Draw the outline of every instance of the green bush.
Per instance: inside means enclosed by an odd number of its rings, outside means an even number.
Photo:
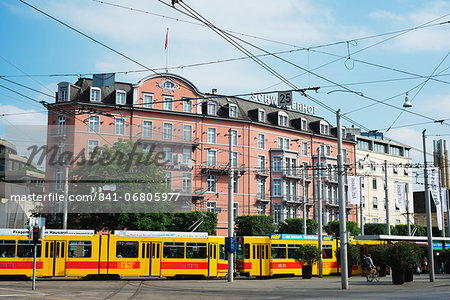
[[[273,223],[273,217],[264,215],[246,215],[242,216],[238,216],[235,221],[236,227],[236,236],[267,236],[275,232],[275,227]]]
[[[446,249],[441,251],[440,255],[439,256],[441,260],[445,263],[450,263],[450,248],[448,248]]]
[[[367,235],[385,235],[386,233],[386,224],[384,223],[366,223],[364,226],[364,234]]]
[[[288,218],[284,220],[286,221],[280,223],[278,227],[278,233],[297,234],[303,234],[303,219],[301,218]],[[317,234],[318,230],[318,225],[316,221],[312,219],[306,219],[307,234]]]
[[[360,256],[359,247],[355,245],[349,244],[348,243],[347,252],[347,258],[349,265],[357,265],[360,259]],[[338,247],[336,251],[336,256],[338,260],[339,263],[340,261],[340,247]]]
[[[368,249],[368,253],[372,255],[371,256],[375,265],[379,266],[383,266],[387,265],[387,250],[389,248],[385,245],[380,244],[380,245],[373,246]]]
[[[405,241],[402,241],[389,245],[387,251],[387,262],[390,267],[402,270],[412,269],[416,268],[420,261],[421,254],[419,247],[415,244],[410,243]]]
[[[309,244],[305,244],[296,249],[294,253],[294,259],[300,263],[311,266],[320,259],[321,253],[320,249],[317,246]]]
[[[327,233],[327,234],[332,235],[335,237],[340,237],[339,228],[339,221],[333,221],[329,222],[324,228]],[[348,232],[350,232],[351,237],[352,236],[358,236],[360,233],[360,229],[358,223],[357,223],[353,221],[347,221],[346,224],[346,228]]]

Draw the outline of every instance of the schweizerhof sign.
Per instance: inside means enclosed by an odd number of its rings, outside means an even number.
[[[274,95],[264,94],[260,94],[253,92],[252,91],[252,95],[250,99],[251,101],[261,103],[268,105],[273,105],[279,107],[280,107],[278,97]],[[291,106],[286,108],[289,110],[298,112],[306,114],[317,115],[318,111],[318,107],[293,101]]]

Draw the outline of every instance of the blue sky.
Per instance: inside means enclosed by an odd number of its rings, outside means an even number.
[[[281,1],[257,0],[244,1],[234,0],[224,1],[188,0],[184,1],[220,28],[247,34],[238,36],[268,51],[297,50],[280,56],[306,69],[314,70],[321,78],[273,58],[261,58],[270,66],[298,87],[320,86],[319,92],[309,94],[334,109],[341,108],[346,116],[370,129],[383,131],[392,126],[386,136],[417,148],[421,148],[421,131],[426,129],[430,141],[450,134],[449,119],[447,124],[436,124],[432,121],[450,118],[450,57],[446,57],[450,49],[450,24],[436,25],[450,20],[450,1],[397,0],[385,1],[303,0]],[[108,2],[146,11],[142,13],[89,0],[70,1],[66,0],[42,1],[28,0],[31,4],[151,68],[164,68],[166,63],[164,44],[166,29],[169,28],[169,49],[168,64],[171,72],[184,76],[205,93],[216,87],[221,94],[238,94],[264,90],[275,91],[289,88],[278,79],[249,59],[187,68],[191,64],[240,57],[244,55],[206,27],[153,15],[157,14],[192,21],[188,17],[156,0],[123,1],[113,0]],[[53,95],[60,81],[76,82],[77,76],[59,77],[28,77],[24,74],[80,74],[138,70],[142,67],[106,49],[30,8],[19,1],[0,0],[0,76]],[[46,115],[34,112],[43,110],[42,106],[0,87],[0,113],[27,113],[0,117],[0,136],[4,136],[4,126],[26,124],[46,125]],[[18,87],[1,79],[0,84],[38,100],[53,101],[50,97]],[[151,72],[117,74],[118,81],[136,82]],[[394,122],[401,112],[405,91],[410,91],[413,107],[408,110],[419,115],[405,112]],[[405,32],[397,37],[393,34],[364,39],[360,38],[416,27],[427,23],[433,26]],[[335,115],[319,106],[319,115],[335,125]],[[387,102],[391,107],[380,104],[370,106],[374,101],[361,97],[358,93],[380,101],[393,97]],[[411,151],[414,162],[423,162],[423,155],[418,151]],[[297,93],[294,98],[298,102],[313,104]],[[285,43],[278,43],[252,38],[248,35]],[[433,80],[425,79],[433,73],[441,75]],[[314,48],[314,46],[343,42],[332,46]],[[342,92],[342,85],[357,93]],[[319,67],[340,57],[345,57],[324,67]],[[262,54],[259,50],[247,48],[255,54]],[[300,51],[299,47],[312,48],[308,51]],[[343,126],[352,126],[344,120]],[[407,73],[425,76],[421,78]]]

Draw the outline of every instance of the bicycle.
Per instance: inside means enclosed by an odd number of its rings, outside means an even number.
[[[379,275],[378,268],[372,268],[368,273],[367,271],[366,277],[368,282],[373,282],[374,280],[378,282],[379,280]]]

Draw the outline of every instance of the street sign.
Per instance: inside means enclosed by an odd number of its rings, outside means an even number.
[[[292,104],[292,91],[284,91],[282,92],[278,92],[278,96],[279,104],[282,108],[293,105]]]

